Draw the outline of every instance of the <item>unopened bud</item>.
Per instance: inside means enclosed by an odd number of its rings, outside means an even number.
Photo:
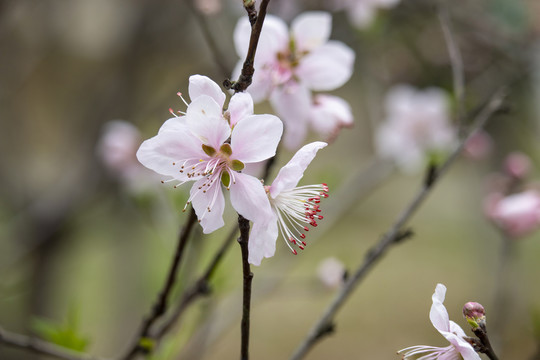
[[[467,321],[471,326],[474,330],[480,327],[485,327],[485,311],[484,307],[480,304],[476,302],[469,302],[464,305],[463,310],[463,314]]]
[[[531,169],[531,162],[530,158],[526,155],[520,152],[513,152],[506,157],[504,164],[504,169],[507,174],[514,178],[519,179],[523,179],[530,173]]]

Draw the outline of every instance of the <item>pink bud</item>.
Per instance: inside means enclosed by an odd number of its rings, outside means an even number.
[[[506,157],[504,164],[504,171],[509,175],[513,177],[518,179],[522,179],[526,177],[529,173],[531,169],[531,162],[530,158],[526,155],[520,152],[513,152]]]
[[[479,303],[475,302],[469,302],[464,305],[463,310],[463,314],[466,318],[479,319],[485,317],[485,310],[483,306]]]
[[[473,160],[480,160],[485,159],[489,155],[490,155],[493,149],[493,141],[490,135],[484,131],[475,132],[466,142],[464,149],[464,155]]]
[[[504,197],[500,194],[490,195],[485,202],[485,207],[486,215],[495,222],[495,224],[509,236],[516,238],[527,235],[538,228],[540,225],[540,193],[534,190],[529,190],[520,193],[514,194]]]

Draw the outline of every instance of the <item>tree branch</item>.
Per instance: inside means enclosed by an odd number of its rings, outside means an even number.
[[[39,354],[50,356],[58,359],[71,360],[104,360],[104,359],[85,354],[79,353],[46,341],[36,338],[10,332],[0,328],[0,344],[4,344],[11,347],[18,348],[33,352]]]
[[[167,310],[169,298],[173,287],[176,281],[177,274],[184,250],[194,224],[196,223],[197,217],[192,207],[188,220],[180,232],[177,248],[164,285],[156,301],[152,307],[151,313],[143,321],[136,340],[127,353],[122,359],[127,360],[133,359],[135,355],[141,352],[151,352],[153,347],[153,340],[149,337],[151,328],[155,321],[165,314]]]
[[[355,288],[377,262],[396,241],[400,236],[402,228],[418,209],[423,202],[434,187],[441,175],[445,173],[461,153],[468,138],[476,131],[484,126],[494,113],[501,108],[502,102],[506,95],[504,89],[501,89],[493,94],[487,104],[475,118],[467,137],[461,141],[459,145],[440,168],[433,174],[430,182],[424,184],[411,201],[405,208],[395,222],[374,247],[368,252],[366,257],[354,273],[347,281],[302,342],[290,358],[292,360],[297,360],[302,359],[313,346],[326,335],[329,333],[328,329],[332,328],[334,316],[352,293]]]

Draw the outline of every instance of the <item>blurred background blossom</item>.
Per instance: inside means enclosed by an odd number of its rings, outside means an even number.
[[[234,49],[233,30],[243,12],[240,0],[188,1],[111,0],[35,1],[6,0],[0,3],[0,326],[26,334],[76,333],[91,353],[113,358],[126,349],[161,285],[175,246],[178,229],[187,217],[180,212],[189,195],[185,189],[172,189],[149,177],[143,182],[160,190],[145,196],[125,196],[131,182],[108,166],[115,163],[136,168],[128,154],[135,142],[135,127],[144,139],[153,135],[170,115],[168,109],[178,107],[177,91],[187,92],[189,75],[204,74],[219,83],[231,74],[238,57]],[[366,191],[362,180],[382,173],[377,140],[373,135],[388,122],[387,94],[395,84],[409,84],[410,89],[438,88],[445,98],[445,139],[429,143],[446,151],[466,121],[454,122],[458,100],[453,88],[451,63],[438,15],[447,10],[454,39],[462,54],[465,82],[464,109],[474,113],[492,91],[502,84],[512,84],[508,108],[484,129],[492,140],[491,150],[479,162],[460,161],[450,170],[411,223],[416,236],[391,251],[368,277],[337,317],[338,331],[310,353],[309,359],[348,358],[393,358],[397,350],[416,343],[443,344],[426,319],[434,284],[445,283],[453,294],[445,303],[451,318],[459,318],[462,305],[471,300],[481,302],[490,314],[499,280],[496,276],[502,248],[499,229],[483,214],[487,175],[500,171],[506,155],[517,150],[529,156],[527,186],[514,192],[533,191],[540,161],[540,59],[539,54],[540,6],[537,0],[494,0],[460,1],[458,6],[443,8],[428,0],[378,3],[368,26],[356,26],[349,18],[350,11],[337,11],[329,1],[271,0],[269,11],[288,22],[307,10],[332,10],[332,38],[352,48],[356,55],[352,79],[331,93],[349,104],[355,127],[341,131],[303,178],[306,184],[326,181],[332,191],[325,204],[325,217],[302,255],[292,256],[284,246],[276,250],[282,253],[255,270],[251,352],[259,359],[287,358],[334,293],[320,291],[318,264],[330,256],[338,257],[347,269],[357,267],[367,251],[391,223],[422,182],[424,157],[407,176],[397,173],[379,179]],[[169,339],[155,359],[193,359],[234,358],[238,354],[241,275],[239,250],[232,246],[212,281],[213,294],[196,305]],[[540,343],[539,328],[540,290],[538,285],[540,233],[531,227],[526,240],[516,246],[505,270],[508,276],[506,316],[513,324],[491,327],[500,358],[523,359],[532,357]],[[178,292],[202,269],[229,231],[229,227],[191,242],[181,273]],[[111,146],[127,158],[120,162],[98,156],[112,120],[123,119],[130,130]],[[0,359],[36,359],[35,355],[0,346]],[[334,119],[342,127],[352,122],[345,104]],[[282,149],[271,177],[293,154]],[[63,326],[72,308],[77,309],[77,326]],[[267,101],[257,105],[256,113],[273,112]],[[51,324],[45,332],[35,329],[36,318]],[[328,133],[331,124],[317,123],[315,130]],[[408,115],[415,120],[421,105],[414,105]],[[226,224],[235,225],[235,214],[225,214]],[[519,175],[524,166],[511,165],[509,171]],[[318,134],[308,134],[306,142],[318,139]],[[429,101],[430,107],[442,101]]]

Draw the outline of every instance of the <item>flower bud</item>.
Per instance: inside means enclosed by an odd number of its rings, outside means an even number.
[[[485,327],[485,311],[484,307],[480,304],[476,302],[469,302],[464,305],[463,310],[463,314],[467,321],[471,326],[474,330],[480,327]]]
[[[522,179],[526,177],[529,173],[531,169],[531,162],[530,158],[526,155],[520,152],[513,152],[506,157],[504,164],[504,171],[509,175],[514,178],[518,179]]]

